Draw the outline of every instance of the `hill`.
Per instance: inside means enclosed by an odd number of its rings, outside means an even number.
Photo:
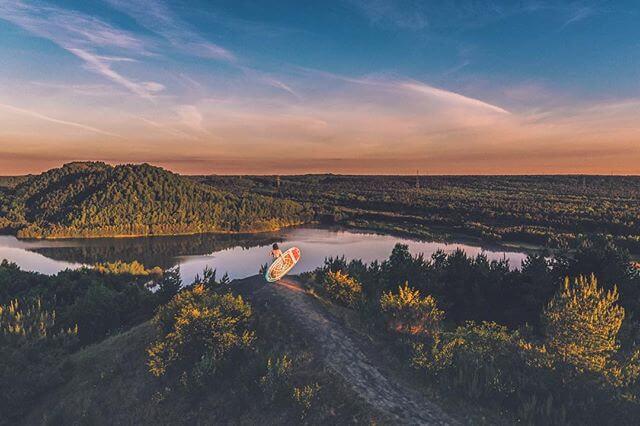
[[[0,201],[0,228],[15,231],[20,238],[59,238],[207,233],[252,232],[271,230],[304,222],[307,216],[305,208],[297,202],[280,200],[264,195],[232,192],[203,185],[163,169],[146,164],[111,166],[97,161],[68,164],[27,179],[13,188],[4,189]]]
[[[295,424],[370,424],[386,419],[384,413],[362,401],[340,377],[326,368],[311,336],[296,327],[284,309],[283,300],[272,300],[263,280],[255,278],[234,282],[232,287],[250,301],[256,318],[256,344],[252,355],[237,358],[225,374],[218,374],[211,384],[188,391],[181,390],[181,385],[175,381],[157,379],[150,374],[147,362],[147,349],[158,333],[151,322],[145,322],[71,354],[63,364],[64,374],[60,384],[52,387],[38,397],[22,422],[26,424]],[[283,352],[291,360],[284,389],[265,388],[264,376],[268,374],[267,359],[276,359]],[[293,389],[308,383],[318,383],[321,389],[307,407],[301,407],[290,395]]]

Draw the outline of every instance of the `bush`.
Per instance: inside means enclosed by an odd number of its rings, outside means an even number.
[[[343,273],[340,271],[332,272],[330,271],[325,274],[323,286],[329,297],[336,302],[345,306],[352,307],[356,305],[361,299],[362,290],[361,285],[358,281],[348,275]]]
[[[0,304],[9,304],[11,300],[17,299],[25,301],[41,299],[49,311],[56,311],[55,331],[78,327],[78,339],[82,345],[93,343],[114,332],[121,331],[151,318],[157,305],[158,298],[144,283],[150,280],[148,276],[136,277],[126,274],[101,273],[89,268],[63,271],[54,276],[23,271],[15,265],[7,262],[0,262]]]
[[[158,377],[167,376],[178,378],[184,386],[201,385],[223,368],[225,361],[235,353],[244,351],[251,347],[255,335],[249,328],[252,312],[251,306],[240,297],[230,293],[218,294],[205,288],[201,283],[188,290],[182,291],[167,304],[159,309],[154,319],[159,333],[158,339],[150,345],[147,351],[149,372]]]
[[[450,333],[445,333],[437,338],[430,350],[425,351],[425,344],[416,344],[413,362],[416,367],[424,368],[427,373],[466,399],[480,401],[501,409],[508,409],[526,423],[534,423],[542,418],[554,424],[563,423],[565,412],[556,406],[546,407],[556,401],[550,391],[560,386],[553,379],[551,374],[549,357],[543,349],[528,344],[522,340],[517,332],[510,332],[506,327],[487,322],[480,324],[470,322]]]
[[[304,419],[308,414],[315,402],[318,398],[321,387],[318,383],[314,383],[299,387],[295,387],[293,390],[293,399],[299,408],[301,413],[301,418]]]
[[[261,388],[268,401],[272,402],[280,400],[283,398],[289,389],[291,376],[293,371],[293,364],[291,359],[286,354],[281,357],[276,358],[274,362],[271,358],[267,361],[267,370],[264,376],[261,377],[260,382]]]
[[[31,303],[23,303],[15,300],[6,305],[0,305],[0,390],[0,424],[4,420],[19,419],[35,401],[38,395],[63,382],[59,364],[70,348],[77,343],[77,327],[57,332],[56,312],[45,310],[39,298]]]
[[[565,281],[564,287],[551,301],[543,313],[543,321],[546,331],[548,348],[566,361],[583,370],[598,372],[604,371],[611,358],[618,351],[617,335],[625,315],[624,309],[616,304],[619,296],[615,287],[610,291],[605,293],[603,289],[598,287],[598,282],[593,274],[589,279],[582,276],[576,278],[572,286],[568,277]]]
[[[440,330],[441,322],[444,316],[444,312],[438,309],[436,301],[433,297],[429,295],[421,298],[419,290],[410,288],[407,282],[403,286],[399,286],[396,294],[390,292],[386,293],[381,297],[380,302],[381,309],[386,317],[389,329],[400,333],[413,335],[424,334],[434,336]]]
[[[500,410],[507,410],[524,424],[628,424],[630,420],[640,418],[640,409],[633,383],[637,385],[638,369],[637,355],[632,356],[621,370],[619,385],[603,380],[601,376],[584,373],[575,375],[575,368],[540,346],[525,341],[518,332],[509,331],[506,327],[487,322],[480,324],[470,322],[452,332],[443,333],[435,338],[432,344],[420,343],[414,345],[413,365],[422,370],[429,376],[467,400],[476,400]]]

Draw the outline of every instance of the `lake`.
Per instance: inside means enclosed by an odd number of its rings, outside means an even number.
[[[157,266],[168,268],[179,265],[184,283],[190,283],[196,274],[201,273],[205,266],[217,269],[218,277],[227,272],[231,278],[242,278],[258,273],[260,266],[270,260],[269,255],[271,244],[278,242],[283,250],[293,246],[299,247],[303,257],[291,273],[299,273],[312,270],[322,265],[325,257],[345,255],[348,259],[361,259],[366,262],[387,259],[396,243],[407,244],[413,254],[424,253],[427,257],[438,250],[451,252],[459,248],[471,256],[483,253],[491,260],[508,259],[512,267],[519,267],[526,257],[526,253],[492,247],[486,248],[466,243],[422,241],[386,235],[331,228],[301,227],[285,229],[277,232],[247,235],[220,235],[214,234],[168,237],[116,238],[74,240],[19,240],[12,236],[0,236],[0,259],[7,259],[19,265],[24,270],[53,274],[68,268],[75,268],[100,262],[127,261],[137,260],[149,267]]]

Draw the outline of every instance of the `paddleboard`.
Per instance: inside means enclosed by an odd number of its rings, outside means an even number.
[[[269,282],[273,282],[277,281],[287,274],[295,265],[300,258],[300,250],[296,247],[292,247],[286,251],[272,263],[265,273],[265,279]]]

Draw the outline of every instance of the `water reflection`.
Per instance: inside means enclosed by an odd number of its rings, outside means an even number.
[[[66,240],[63,245],[33,247],[31,250],[56,260],[67,261],[85,264],[93,264],[101,262],[112,262],[118,260],[128,262],[136,260],[149,267],[159,266],[163,268],[168,268],[178,265],[180,256],[188,255],[197,256],[207,256],[224,249],[231,248],[246,248],[283,241],[283,237],[277,234],[267,234],[239,235],[215,235],[211,234],[182,236],[164,236],[140,238],[119,238],[76,240]]]
[[[491,260],[508,259],[512,267],[519,267],[526,254],[518,252],[492,248],[488,249],[468,244],[417,241],[393,236],[322,228],[295,228],[272,233],[253,235],[202,235],[167,237],[49,241],[22,241],[9,236],[0,236],[0,257],[15,262],[23,269],[52,274],[64,269],[78,267],[83,264],[120,260],[129,262],[136,259],[149,267],[158,266],[165,268],[180,265],[184,282],[190,282],[206,265],[217,269],[219,274],[228,272],[231,278],[241,278],[257,273],[261,265],[268,261],[269,246],[274,242],[280,242],[283,249],[293,246],[300,247],[303,257],[292,272],[297,273],[311,270],[321,265],[327,256],[345,255],[349,259],[361,259],[366,262],[386,259],[397,242],[408,244],[411,253],[423,253],[428,256],[440,249],[450,253],[459,248],[471,256],[483,253]]]

